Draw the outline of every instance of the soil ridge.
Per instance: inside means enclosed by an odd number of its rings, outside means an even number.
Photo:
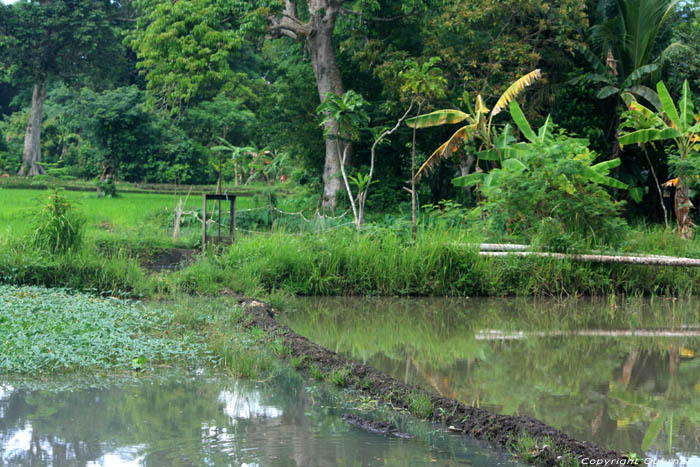
[[[350,361],[338,354],[315,343],[296,333],[274,317],[279,312],[266,303],[250,299],[241,299],[240,303],[248,314],[247,327],[257,327],[282,340],[285,346],[290,349],[290,358],[295,358],[302,370],[314,366],[324,374],[345,373],[344,387],[361,391],[391,404],[395,407],[410,411],[411,403],[417,395],[426,395],[430,398],[432,409],[429,420],[449,427],[450,431],[464,434],[476,439],[489,441],[499,447],[512,451],[514,442],[519,436],[526,434],[541,441],[546,438],[551,445],[541,446],[534,456],[538,465],[552,466],[559,465],[563,454],[569,452],[582,461],[599,461],[601,465],[632,465],[634,461],[621,454],[590,442],[576,440],[566,434],[531,417],[500,415],[447,398],[419,387],[405,384],[372,367]]]

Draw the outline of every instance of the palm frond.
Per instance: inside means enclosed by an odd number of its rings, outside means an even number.
[[[508,106],[510,102],[518,96],[524,89],[532,84],[541,77],[541,73],[540,69],[536,69],[520,78],[511,85],[501,96],[494,107],[492,112],[492,116],[496,115]]]

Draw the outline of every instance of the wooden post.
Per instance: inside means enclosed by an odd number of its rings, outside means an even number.
[[[236,195],[230,197],[230,215],[229,232],[232,242],[236,241],[235,240],[235,234],[236,212]]]
[[[206,229],[207,207],[207,197],[205,193],[203,196],[202,223],[202,251],[206,251],[206,244],[207,240]]]
[[[218,194],[204,194],[203,211],[204,216],[202,232],[202,240],[203,248],[205,250],[208,239],[207,240],[206,223],[206,217],[207,201],[211,200],[218,201],[220,207],[221,201],[230,201],[230,207],[229,238],[232,243],[235,239],[236,211],[236,195]],[[222,241],[222,238],[220,233],[221,227],[221,208],[219,208],[219,224],[218,229],[219,235],[213,235],[211,241],[218,243]]]

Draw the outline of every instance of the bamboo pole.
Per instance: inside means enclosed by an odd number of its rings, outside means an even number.
[[[475,335],[475,340],[514,340],[532,337],[565,337],[569,336],[588,337],[700,337],[700,330],[696,329],[658,329],[620,330],[588,329],[590,330],[552,331],[534,331],[536,332],[520,331],[484,330],[478,331]]]
[[[550,258],[562,260],[602,263],[625,264],[648,265],[663,266],[686,267],[700,267],[700,259],[649,255],[645,256],[633,255],[621,255],[617,256],[611,255],[587,254],[572,254],[541,252],[517,251],[480,251],[478,255],[486,257],[503,257],[510,256],[535,257]]]

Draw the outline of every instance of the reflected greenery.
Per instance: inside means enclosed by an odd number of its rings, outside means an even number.
[[[442,465],[516,465],[502,455],[452,436],[437,435],[430,426],[403,417],[394,421],[403,429],[414,433],[416,437],[410,440],[383,437],[364,432],[342,421],[338,413],[353,410],[352,397],[321,387],[306,385],[296,372],[285,371],[264,382],[226,379],[222,377],[201,375],[193,377],[185,375],[114,381],[107,387],[94,387],[90,378],[86,384],[76,380],[76,390],[68,391],[65,383],[34,383],[28,388],[20,382],[0,383],[0,465],[85,465],[94,462],[104,465],[121,465],[131,462],[147,466],[198,465],[237,465],[248,464],[272,466],[346,465],[428,465],[434,459]]]
[[[295,331],[324,346],[380,369],[403,381],[432,389],[445,396],[501,413],[530,415],[562,430],[575,438],[590,440],[619,451],[655,454],[668,458],[678,454],[699,456],[700,422],[700,336],[696,322],[697,304],[692,301],[609,298],[548,301],[525,299],[338,299],[320,298],[295,300],[283,318]],[[674,338],[662,335],[672,329]],[[629,335],[631,329],[642,335]]]

